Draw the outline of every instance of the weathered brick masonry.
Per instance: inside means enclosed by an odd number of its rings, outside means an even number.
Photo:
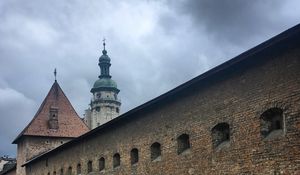
[[[26,166],[27,173],[35,175],[60,173],[62,168],[65,175],[69,171],[76,175],[78,163],[81,165],[81,174],[88,174],[88,169],[92,170],[92,174],[118,174],[127,175],[131,174],[170,175],[201,174],[300,174],[300,25],[291,29],[194,79],[155,99],[107,123],[72,141],[61,146],[54,150],[28,162]],[[275,110],[263,113],[269,109],[280,109],[282,113],[282,119],[283,123],[275,122],[275,130],[266,136],[262,134],[262,116],[272,114]],[[185,144],[186,149],[178,155],[178,137],[183,134],[187,134],[190,144]],[[152,161],[150,147],[155,142],[161,143],[161,154],[159,158]],[[138,149],[138,163],[131,164],[131,151],[134,147]],[[113,156],[116,152],[120,154],[120,166],[113,168]],[[105,169],[99,172],[99,160],[102,156],[105,160]],[[213,140],[217,142],[223,138],[227,141],[213,147]],[[217,134],[215,139],[213,132],[223,130],[224,136]],[[226,122],[229,126],[229,137],[226,133],[226,125],[221,124]],[[92,166],[88,167],[88,161],[92,161]]]

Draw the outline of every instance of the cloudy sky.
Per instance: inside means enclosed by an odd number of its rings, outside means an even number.
[[[276,0],[263,1],[259,0],[246,1],[240,0],[169,0],[130,0],[126,1],[114,0],[54,0],[50,1],[32,0],[0,0],[0,7],[0,155],[7,155],[16,156],[16,147],[10,143],[33,117],[54,81],[53,71],[56,67],[58,71],[58,82],[81,117],[91,98],[90,89],[99,74],[98,59],[101,54],[103,37],[107,38],[107,47],[108,53],[112,60],[111,74],[121,91],[119,95],[122,101],[122,109],[123,113],[157,96],[245,51],[300,22],[299,1],[295,0],[280,1]]]

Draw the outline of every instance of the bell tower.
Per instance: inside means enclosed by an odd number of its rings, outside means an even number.
[[[111,59],[107,54],[107,52],[105,48],[106,44],[104,39],[103,41],[103,48],[102,55],[100,56],[98,65],[100,68],[100,74],[94,84],[90,92],[93,94],[90,104],[90,108],[85,111],[85,121],[89,128],[93,129],[113,119],[119,115],[120,111],[121,102],[118,98],[118,94],[120,90],[117,87],[117,83],[111,79],[110,70],[111,62],[110,64]]]

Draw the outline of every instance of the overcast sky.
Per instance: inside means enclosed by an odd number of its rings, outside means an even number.
[[[176,0],[172,1],[164,0],[130,0],[126,1],[114,0],[53,0],[49,1],[31,0],[0,0],[0,7],[0,155],[7,155],[16,156],[16,147],[11,143],[32,118],[54,82],[53,69],[57,68],[58,73],[57,77],[59,83],[80,116],[88,106],[91,97],[90,90],[99,73],[98,59],[101,54],[103,36],[107,41],[107,50],[112,62],[111,74],[121,91],[119,95],[122,101],[122,113],[127,111],[171,89],[276,35],[300,22],[300,3],[296,0],[271,0],[267,1],[255,0],[248,1],[240,0]]]

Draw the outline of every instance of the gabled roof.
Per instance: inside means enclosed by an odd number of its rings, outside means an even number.
[[[57,82],[55,81],[50,90],[37,112],[32,120],[18,136],[12,143],[17,144],[20,138],[24,136],[32,136],[53,137],[69,137],[74,138],[79,136],[85,133],[89,130],[85,123],[83,122],[74,109]],[[49,129],[48,124],[50,113],[50,107],[58,108],[58,129]]]
[[[162,104],[167,103],[173,100],[181,94],[189,90],[193,90],[192,88],[196,86],[204,86],[208,82],[221,76],[228,73],[233,72],[237,69],[244,69],[257,62],[266,60],[270,55],[270,54],[279,53],[279,54],[283,51],[300,46],[300,24],[295,26],[266,41],[251,49],[214,68],[194,78],[183,84],[135,108],[92,130],[56,148],[42,154],[26,162],[21,166],[26,166],[48,156],[62,151],[67,148],[77,144],[95,136],[100,133],[113,129],[119,125],[126,123],[139,117],[143,117],[145,115],[140,115],[142,112],[153,109],[155,107],[161,107]]]

